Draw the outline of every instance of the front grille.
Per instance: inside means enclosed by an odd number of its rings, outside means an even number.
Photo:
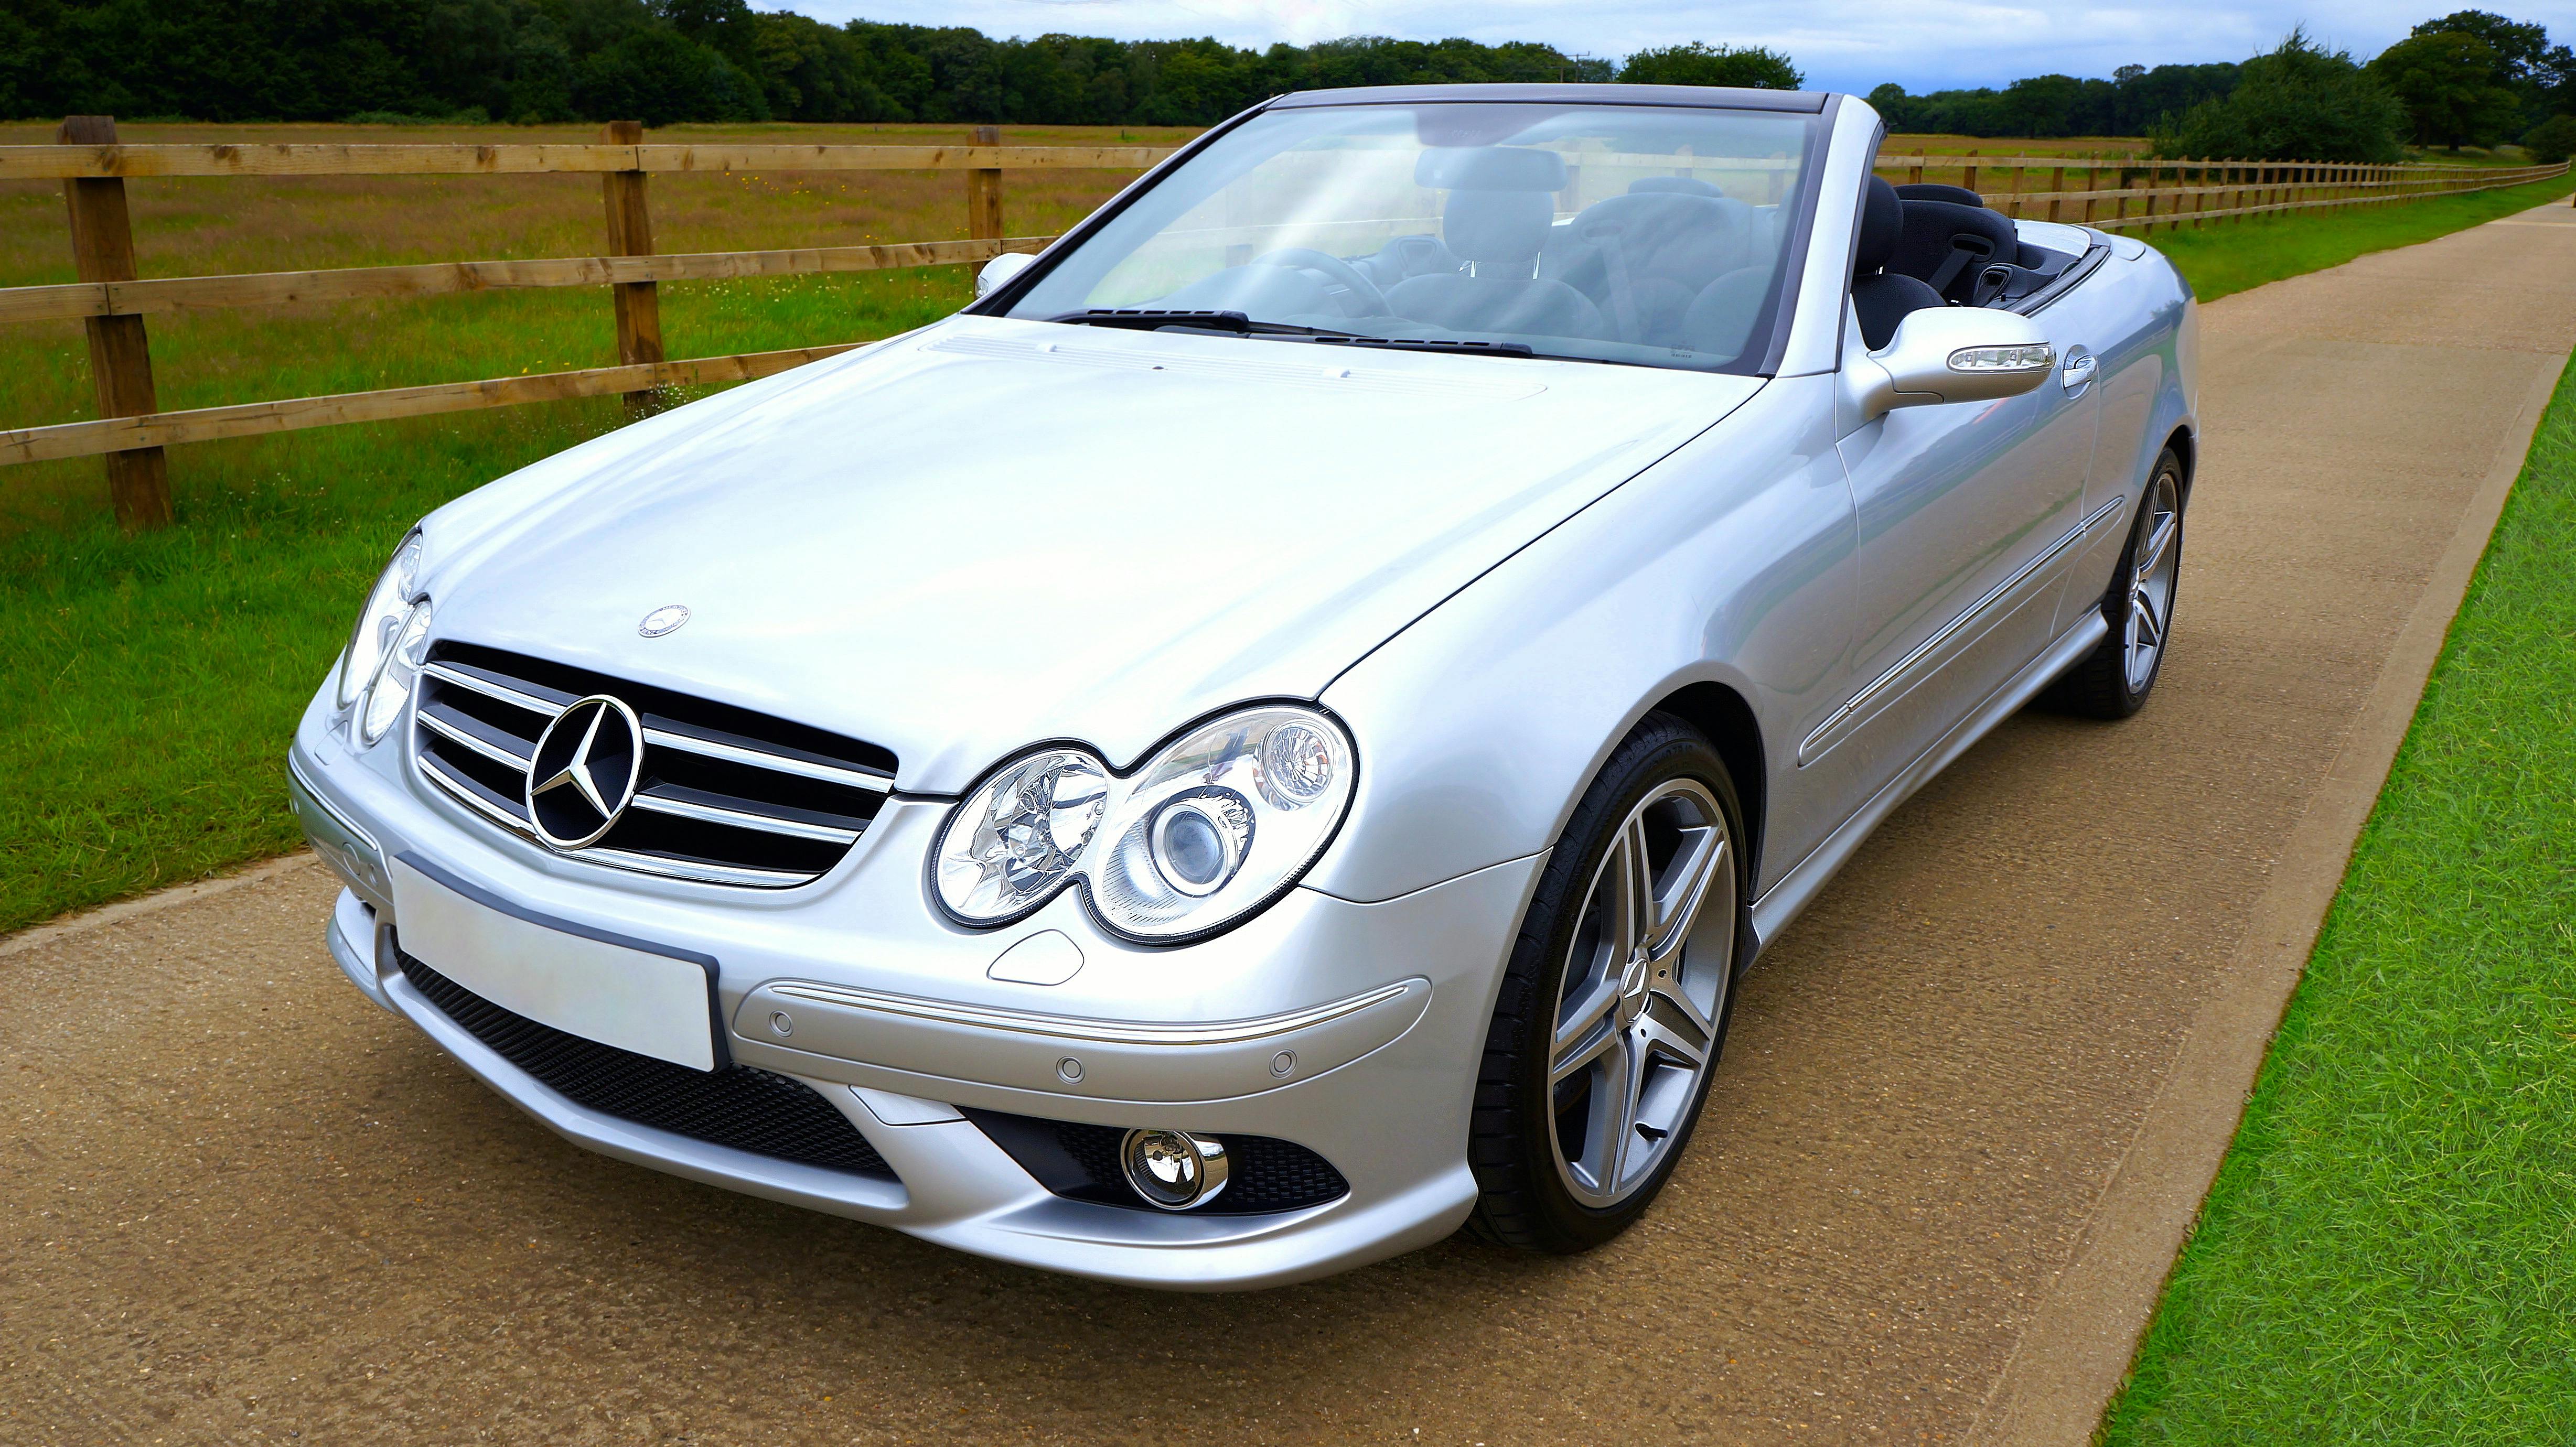
[[[1057,1121],[971,1108],[962,1112],[1053,1194],[1069,1198],[1143,1210],[1155,1210],[1127,1184],[1120,1159],[1126,1128]],[[1215,1199],[1187,1214],[1244,1215],[1296,1210],[1337,1200],[1350,1192],[1346,1179],[1319,1154],[1303,1146],[1277,1138],[1221,1133],[1229,1166],[1228,1183]]]
[[[405,953],[398,958],[406,978],[445,1015],[518,1068],[579,1105],[641,1125],[764,1156],[892,1181],[895,1174],[850,1121],[808,1086],[790,1078],[739,1064],[708,1073],[578,1037],[519,1015],[482,998]]]
[[[711,883],[772,888],[806,884],[839,863],[875,816],[891,788],[897,760],[890,751],[813,728],[673,692],[494,649],[449,642],[435,646],[424,669],[414,727],[414,754],[424,775],[492,823],[533,839],[526,803],[527,774],[541,733],[569,705],[592,694],[617,697],[635,711],[646,730],[636,797],[606,835],[587,847],[559,852],[591,863]]]

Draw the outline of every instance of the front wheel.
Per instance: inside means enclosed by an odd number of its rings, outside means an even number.
[[[2168,447],[2161,453],[2145,490],[2116,574],[2101,607],[2111,635],[2057,680],[2050,697],[2061,709],[2087,717],[2117,720],[2137,713],[2159,676],[2172,623],[2182,551],[2182,471],[2178,455]]]
[[[1580,1252],[1615,1236],[1643,1214],[1670,1175],[1696,1123],[1726,1031],[1745,888],[1740,807],[1727,768],[1704,737],[1676,717],[1652,714],[1620,745],[1575,810],[1534,894],[1500,992],[1478,1083],[1470,1156],[1482,1191],[1471,1227],[1484,1239],[1558,1253]]]

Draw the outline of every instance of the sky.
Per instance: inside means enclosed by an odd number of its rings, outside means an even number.
[[[2045,5],[1956,0],[1893,4],[1883,0],[1754,0],[1726,5],[1690,0],[782,0],[758,0],[762,8],[792,9],[831,23],[856,18],[930,25],[969,25],[999,37],[1061,32],[1131,39],[1207,36],[1248,48],[1369,33],[1425,41],[1460,35],[1477,41],[1535,40],[1570,52],[1618,58],[1650,46],[1688,41],[1765,46],[1790,54],[1814,88],[1862,92],[1891,79],[1913,90],[2000,84],[2031,74],[2107,76],[2120,64],[2238,60],[2271,46],[2303,19],[2313,35],[2366,60],[2426,18],[2473,6],[2548,25],[2554,41],[2576,42],[2576,0],[2540,4],[2469,0],[2341,0],[2323,6],[2287,0],[2161,0],[2157,3],[2102,4],[2071,0]]]

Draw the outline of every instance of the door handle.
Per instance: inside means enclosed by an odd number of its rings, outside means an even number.
[[[2064,364],[2061,375],[2063,389],[2070,395],[2079,394],[2088,386],[2093,379],[2097,364],[2096,358],[2091,353],[2078,353],[2069,357]]]

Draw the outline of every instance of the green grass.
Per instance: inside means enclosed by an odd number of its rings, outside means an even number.
[[[2158,230],[2142,238],[2166,254],[2190,282],[2199,300],[2207,301],[2295,275],[2340,265],[2364,254],[2423,242],[2576,193],[2576,174],[2492,191],[2212,223],[2202,229]]]
[[[2562,381],[2277,1036],[2243,1123],[2106,1428],[2110,1444],[2532,1444],[2576,1441],[2576,552],[2576,368]]]

